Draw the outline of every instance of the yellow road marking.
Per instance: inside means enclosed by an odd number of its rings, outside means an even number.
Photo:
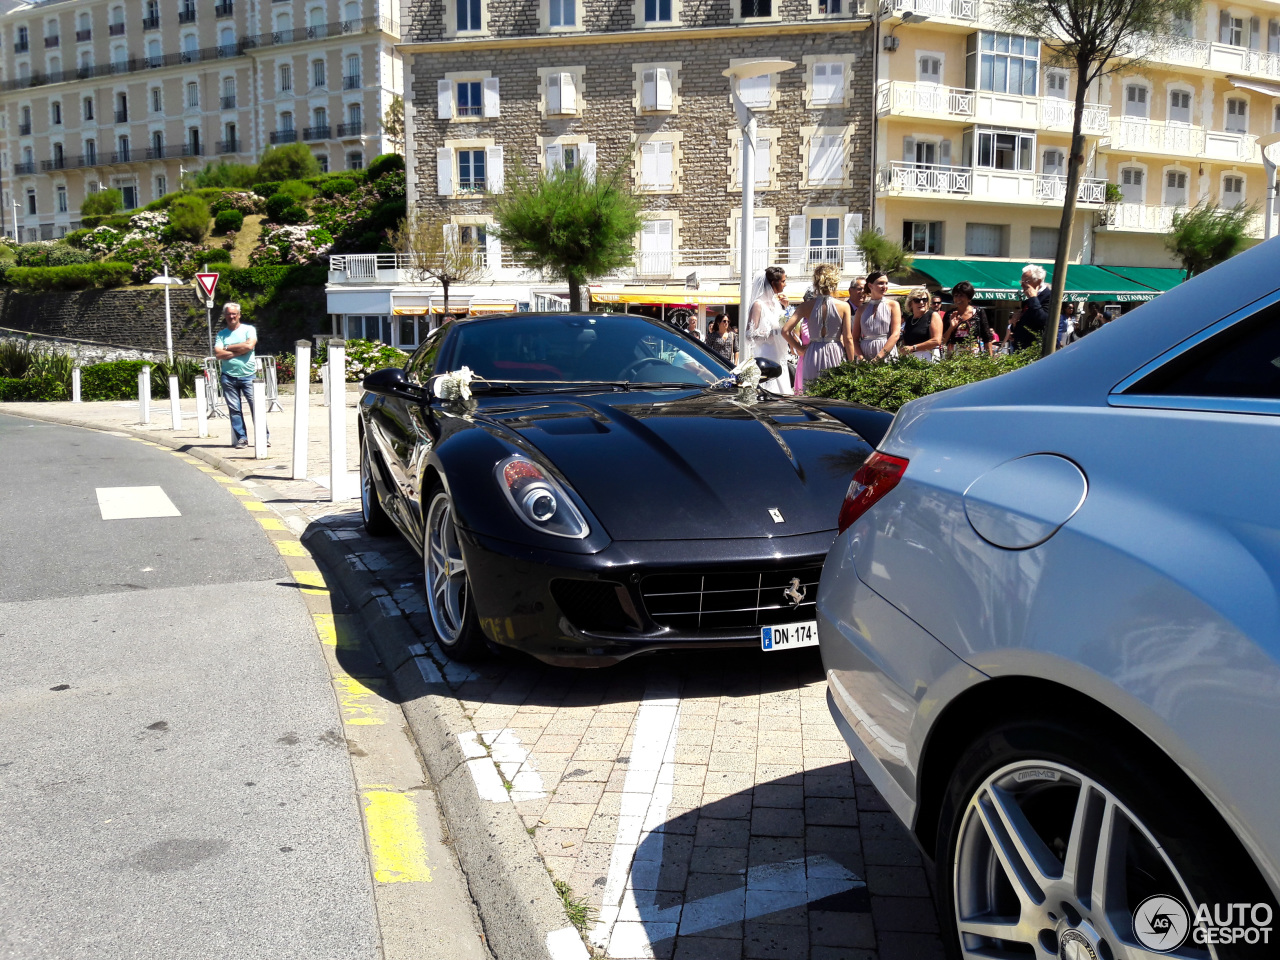
[[[251,493],[247,488],[232,486],[227,489],[235,495],[251,496]]]
[[[314,571],[301,570],[292,572],[295,581],[305,588],[301,591],[305,594],[323,594],[328,592],[328,588],[321,573]]]
[[[337,634],[334,614],[313,614],[313,620],[320,642],[324,645],[337,647]]]
[[[379,695],[371,688],[381,685],[375,680],[358,680],[346,674],[334,676],[334,682],[340,688],[339,699],[345,723],[349,725],[384,725],[384,720],[374,716],[374,706],[366,701]]]
[[[283,556],[303,557],[307,556],[307,552],[300,542],[295,540],[275,540],[274,543],[279,553]]]
[[[257,520],[264,530],[279,531],[285,531],[287,529],[283,521],[277,518],[269,517],[258,517]]]
[[[432,882],[431,868],[426,864],[427,854],[413,799],[405,794],[382,790],[368,790],[363,793],[365,804],[365,815],[373,863],[375,880],[382,883],[409,882]]]
[[[219,472],[216,469],[209,466],[198,463],[198,468],[203,472],[214,474]]]
[[[226,484],[231,484],[236,482],[233,478],[221,475],[215,477],[215,481]]]
[[[313,614],[313,618],[320,641],[323,645],[334,647],[345,650],[359,650],[359,640],[350,627],[350,615],[318,614]]]
[[[187,456],[183,456],[182,459],[187,463],[195,465],[201,465],[202,461],[192,457]]]
[[[242,504],[249,510],[255,512],[263,512],[267,510],[266,505],[260,501],[246,500],[241,500]]]

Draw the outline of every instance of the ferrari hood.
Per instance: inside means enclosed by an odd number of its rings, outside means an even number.
[[[482,416],[520,435],[565,477],[614,540],[704,539],[789,536],[835,529],[839,508],[853,473],[872,450],[853,430],[825,412],[784,400],[763,400],[746,405],[733,394],[717,392],[631,392],[489,405]]]

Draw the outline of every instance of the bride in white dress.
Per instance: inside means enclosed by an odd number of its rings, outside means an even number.
[[[752,291],[752,300],[748,318],[747,331],[750,341],[751,356],[775,360],[782,368],[782,376],[759,383],[761,387],[776,394],[792,395],[793,391],[788,372],[788,345],[782,331],[783,313],[786,306],[785,298],[782,294],[786,281],[785,271],[779,267],[769,267],[755,279]]]

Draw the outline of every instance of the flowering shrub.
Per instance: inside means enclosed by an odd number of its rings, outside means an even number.
[[[210,213],[215,216],[223,211],[234,210],[245,216],[262,213],[264,209],[262,199],[249,192],[231,191],[223,194],[210,202]]]
[[[360,382],[368,375],[382,369],[390,367],[404,367],[410,354],[379,341],[353,339],[346,341],[346,382]]]
[[[328,252],[333,242],[333,236],[327,229],[313,225],[268,227],[263,231],[260,243],[250,255],[250,266],[264,266],[298,264],[311,262]]]
[[[163,230],[170,224],[169,214],[165,211],[145,211],[132,217],[129,222],[130,232],[145,234],[158,238]]]
[[[105,255],[118,247],[121,243],[124,236],[122,232],[106,226],[99,226],[87,234],[81,242],[82,247],[89,252],[99,256]]]

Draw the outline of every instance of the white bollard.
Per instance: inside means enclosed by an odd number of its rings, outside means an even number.
[[[79,365],[73,366],[72,377],[72,403],[82,403],[81,388],[81,369]]]
[[[151,368],[150,364],[144,364],[139,374],[138,388],[140,407],[140,423],[147,426],[150,422],[150,380]]]
[[[254,435],[255,459],[264,459],[267,455],[267,426],[265,420],[266,413],[265,382],[260,379],[254,379],[252,386],[252,412]]]
[[[336,502],[346,497],[347,481],[345,382],[345,340],[332,338],[329,343],[329,369],[334,372],[329,377],[332,401],[329,408],[330,470],[330,487],[331,501]]]
[[[330,377],[329,373],[330,369],[329,363],[326,361],[321,367],[321,377],[323,388],[323,406],[327,407],[330,406]]]
[[[196,398],[198,437],[205,438],[209,437],[206,386],[205,375],[202,373],[196,376],[194,385]]]
[[[172,429],[175,431],[181,429],[182,425],[182,415],[180,407],[180,390],[178,377],[175,375],[168,376]]]
[[[309,449],[310,340],[297,340],[295,347],[295,395],[292,478],[297,479],[306,479]]]

